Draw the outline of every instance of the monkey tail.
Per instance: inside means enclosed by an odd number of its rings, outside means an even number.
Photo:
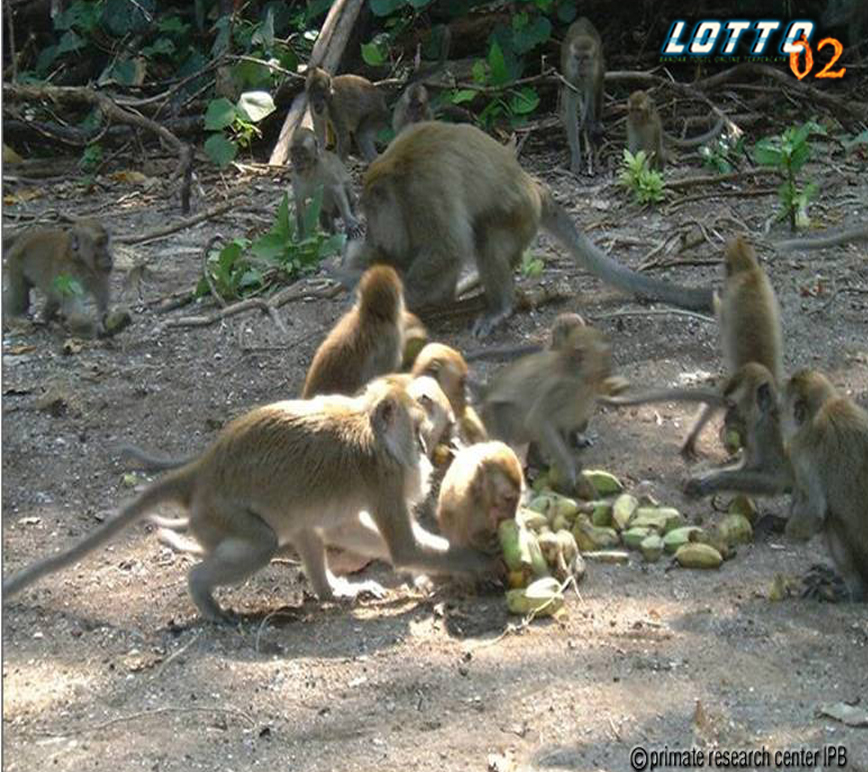
[[[712,290],[686,287],[655,279],[636,272],[610,258],[579,231],[567,213],[552,197],[550,191],[542,190],[542,225],[565,246],[580,264],[605,281],[626,292],[652,300],[662,301],[671,305],[695,311],[712,311]]]
[[[725,126],[725,122],[724,118],[719,116],[717,121],[714,127],[702,134],[695,137],[683,139],[665,133],[665,138],[667,143],[675,147],[682,149],[688,149],[705,144],[715,139],[723,130]]]
[[[658,402],[700,402],[714,407],[723,408],[728,407],[728,401],[720,392],[710,389],[698,389],[671,389],[653,390],[632,395],[604,396],[597,396],[597,402],[604,405],[615,407],[621,407]]]
[[[116,446],[116,452],[123,458],[138,462],[139,468],[145,471],[164,471],[173,470],[186,465],[196,458],[196,456],[192,456],[185,458],[175,458],[157,455],[153,455],[131,444],[124,443]]]
[[[125,506],[118,515],[107,521],[74,546],[66,551],[34,563],[3,582],[2,591],[4,597],[10,597],[41,578],[74,563],[110,539],[117,533],[139,519],[155,506],[165,500],[183,500],[189,497],[192,486],[192,476],[185,470],[181,470],[151,485],[134,500]]]

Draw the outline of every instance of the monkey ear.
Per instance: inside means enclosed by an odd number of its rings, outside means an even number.
[[[391,396],[387,396],[380,401],[375,407],[372,419],[375,429],[385,432],[389,430],[396,420],[397,406],[395,399]]]

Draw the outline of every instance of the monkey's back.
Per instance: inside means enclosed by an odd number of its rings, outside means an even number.
[[[352,74],[344,74],[332,78],[332,87],[334,91],[334,98],[341,107],[353,127],[358,126],[362,119],[371,114],[373,118],[382,121],[387,120],[389,115],[384,96],[380,90],[364,77]]]
[[[444,218],[449,223],[454,212],[466,212],[471,219],[484,218],[493,222],[499,218],[514,225],[513,218],[531,214],[535,234],[541,211],[541,194],[536,183],[521,167],[512,152],[475,126],[428,121],[409,126],[394,139],[385,152],[370,165],[364,177],[364,187],[366,194],[381,180],[386,180],[398,189],[401,200],[416,202],[418,206],[417,220],[422,228],[433,219]],[[443,210],[439,217],[432,216],[431,209]]]

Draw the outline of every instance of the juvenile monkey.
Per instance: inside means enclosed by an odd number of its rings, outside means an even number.
[[[597,397],[611,373],[611,350],[600,332],[590,327],[578,327],[571,331],[560,348],[527,356],[506,367],[498,373],[486,392],[482,408],[482,419],[491,436],[514,445],[532,442],[538,443],[554,464],[569,493],[576,493],[585,498],[596,497],[592,486],[581,476],[564,438],[571,432],[583,427],[593,412]]]
[[[724,491],[739,492],[751,495],[778,496],[792,487],[792,471],[782,439],[777,381],[766,367],[754,361],[744,365],[733,374],[722,394],[729,406],[726,413],[725,426],[738,428],[743,438],[743,458],[735,465],[712,470],[687,482],[685,493],[692,497],[701,497]]]
[[[298,233],[303,233],[307,201],[322,188],[322,200],[319,218],[321,227],[328,232],[335,232],[335,220],[339,214],[349,235],[358,235],[361,231],[359,223],[354,213],[356,198],[352,188],[352,180],[342,162],[334,153],[318,148],[315,133],[306,127],[299,127],[294,133],[290,149],[290,156],[293,172],[292,184]]]
[[[306,398],[325,393],[352,394],[376,377],[397,370],[404,354],[404,305],[401,281],[395,271],[389,266],[377,265],[365,272],[359,284],[356,303],[335,325],[318,349],[309,368],[301,396]]]
[[[438,343],[429,343],[421,351],[415,361],[411,372],[413,376],[430,375],[439,383],[450,402],[457,422],[458,438],[463,444],[471,444],[488,440],[488,435],[484,425],[474,409],[467,401],[467,388],[468,366],[460,352],[446,345]]]
[[[717,317],[724,365],[727,373],[733,376],[748,363],[756,363],[763,366],[771,375],[776,386],[783,382],[783,336],[778,302],[769,278],[758,262],[754,250],[743,236],[739,235],[729,241],[726,247],[724,261],[724,285],[721,295],[715,298],[715,311]],[[725,402],[717,392],[705,389],[665,389],[632,396],[628,395],[601,399],[602,404],[621,406],[663,401],[698,401],[706,403],[696,419],[681,449],[682,455],[690,459],[696,456],[696,442],[703,428],[714,414]]]
[[[333,395],[312,399],[279,402],[253,410],[230,423],[200,458],[152,483],[141,495],[72,548],[37,562],[5,580],[2,589],[6,599],[46,575],[76,562],[163,501],[177,501],[189,511],[189,530],[205,556],[188,574],[190,596],[204,618],[219,621],[228,618],[212,596],[215,588],[242,582],[268,563],[278,550],[292,543],[301,558],[307,578],[320,599],[354,595],[359,587],[338,579],[328,570],[322,532],[346,522],[356,522],[362,509],[366,510],[376,528],[368,528],[369,540],[379,549],[384,540],[392,563],[397,568],[436,573],[470,573],[490,568],[490,560],[475,550],[449,547],[447,542],[412,523],[407,503],[421,499],[430,465],[420,453],[417,430],[421,410],[402,388],[382,381],[355,398]],[[351,548],[364,553],[364,544],[354,543]]]
[[[401,366],[401,371],[407,371],[411,369],[419,353],[428,342],[428,336],[427,329],[417,315],[405,310],[403,316],[404,338],[404,348]]]
[[[667,159],[663,143],[663,133],[662,124],[655,104],[649,93],[640,89],[630,94],[628,98],[627,123],[627,142],[629,151],[634,155],[641,150],[645,151],[650,168],[663,171]]]
[[[514,519],[524,487],[524,479],[520,462],[513,450],[501,441],[490,441],[465,447],[455,456],[442,481],[438,497],[437,518],[440,529],[451,545],[473,547],[488,554],[496,554],[498,550],[497,528],[501,520]]]
[[[326,122],[332,125],[337,144],[337,154],[342,161],[346,161],[350,148],[350,139],[353,135],[365,161],[369,162],[377,157],[375,140],[378,130],[388,125],[389,114],[383,94],[366,78],[350,74],[332,76],[320,67],[313,67],[308,72],[306,80],[306,90],[311,109],[315,134],[320,148],[326,149]]]
[[[110,299],[110,278],[113,265],[109,234],[102,224],[92,218],[77,222],[69,228],[37,228],[26,231],[16,237],[6,257],[6,283],[3,294],[3,318],[26,315],[30,306],[30,289],[36,288],[47,297],[41,317],[47,322],[60,313],[70,330],[82,335],[93,335],[104,331],[104,319],[107,313]],[[64,291],[59,284],[64,277],[78,281],[83,289],[94,297],[98,317],[94,321],[85,313],[82,296],[72,291]]]
[[[685,139],[676,138],[665,133],[658,111],[652,97],[647,91],[637,90],[628,96],[627,127],[628,150],[635,155],[640,149],[645,151],[652,169],[662,170],[669,159],[664,144],[664,138],[668,144],[683,148],[696,147],[711,141],[719,135],[724,127],[724,120],[720,117],[713,128],[698,136]]]
[[[844,580],[852,601],[868,600],[868,413],[836,390],[824,375],[815,370],[803,370],[792,376],[786,386],[783,399],[784,431],[795,480],[790,516],[785,531],[792,538],[805,539],[823,531],[828,549],[836,568]]]
[[[417,82],[410,85],[405,89],[395,106],[392,121],[392,126],[396,135],[410,124],[434,120],[434,114],[429,102],[428,89],[421,83]]]
[[[360,204],[368,220],[365,242],[352,241],[344,261],[350,275],[375,262],[385,262],[401,270],[409,309],[452,303],[465,257],[474,256],[489,312],[473,326],[476,334],[484,337],[511,314],[514,304],[514,269],[541,225],[559,240],[581,265],[626,292],[696,310],[711,310],[712,294],[709,290],[684,288],[634,272],[605,255],[577,230],[567,214],[546,189],[523,170],[512,152],[474,126],[436,122],[417,123],[404,129],[366,172]]]
[[[581,172],[581,138],[587,157],[588,173],[593,176],[593,147],[598,141],[602,133],[601,121],[603,100],[605,65],[600,37],[594,25],[585,17],[581,17],[570,26],[561,47],[561,73],[572,88],[564,86],[561,93],[564,123],[571,154],[571,170],[575,175]]]

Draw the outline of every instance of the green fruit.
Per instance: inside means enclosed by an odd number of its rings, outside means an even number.
[[[713,569],[719,568],[723,561],[721,554],[710,545],[696,542],[681,545],[675,553],[675,559],[681,566],[686,568]]]
[[[639,549],[646,561],[650,563],[656,562],[661,556],[664,550],[664,546],[663,539],[657,534],[652,533],[641,542]]]
[[[671,554],[676,552],[682,546],[695,539],[702,533],[702,529],[696,526],[684,526],[684,527],[673,529],[664,536],[664,547],[666,552]]]
[[[604,496],[619,493],[623,490],[623,486],[619,479],[610,473],[602,470],[591,470],[585,469],[581,474],[594,486],[599,496]]]
[[[634,516],[630,523],[630,527],[651,527],[659,533],[664,534],[676,528],[683,527],[685,523],[684,519],[678,510],[670,507],[640,507],[636,511]]]
[[[549,577],[535,581],[525,588],[509,590],[506,593],[506,600],[509,613],[521,615],[525,615],[535,611],[537,615],[550,615],[555,613],[563,607],[564,597],[559,584],[555,579]]]
[[[612,525],[617,529],[622,531],[627,528],[639,505],[638,499],[630,494],[621,494],[615,500],[612,511]]]
[[[622,533],[621,537],[625,546],[629,549],[634,550],[638,549],[645,538],[655,532],[654,529],[644,526],[633,526]]]

